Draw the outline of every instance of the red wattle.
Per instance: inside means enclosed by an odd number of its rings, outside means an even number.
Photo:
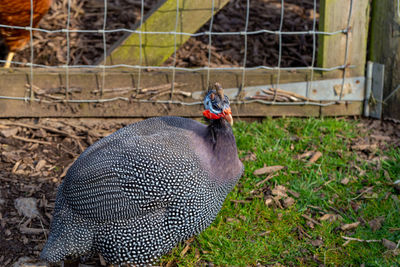
[[[218,114],[218,115],[211,112],[209,111],[211,110],[204,110],[203,113],[204,117],[206,117],[206,118],[214,120],[219,119],[225,115],[222,113]]]

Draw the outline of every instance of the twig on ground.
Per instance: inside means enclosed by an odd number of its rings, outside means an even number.
[[[278,175],[278,173],[272,173],[270,174],[263,180],[257,183],[255,186],[258,187],[274,177]]]
[[[356,238],[344,236],[341,237],[347,241],[342,245],[345,246],[352,241],[363,242],[369,243],[376,242],[382,242],[382,240],[367,240]]]
[[[56,129],[52,127],[41,125],[39,126],[22,123],[14,122],[7,122],[6,125],[10,125],[23,127],[33,129],[42,129],[51,132],[59,134],[63,136],[69,137],[75,140],[81,152],[85,151],[80,141],[80,137],[77,136],[73,134],[68,133],[68,132],[57,129]],[[46,144],[52,144],[48,142],[42,143],[45,141],[40,141],[36,140],[35,142],[37,143]],[[19,139],[20,137],[19,137],[15,139]],[[34,139],[30,139],[28,140],[32,140]],[[20,139],[20,140],[25,141],[21,139]]]
[[[370,191],[374,188],[374,186],[370,186],[372,187],[369,187],[361,192],[359,195],[354,198],[350,199],[352,200],[355,200],[359,198],[364,194]]]
[[[321,227],[322,224],[308,216],[304,214],[300,215],[307,220],[308,220],[317,225],[320,225]]]
[[[307,237],[307,238],[312,239],[312,236],[307,233],[301,226],[299,226],[297,227],[300,232]]]
[[[46,145],[52,145],[52,143],[51,142],[41,141],[39,140],[26,138],[18,136],[13,135],[12,138],[26,142],[36,143]]]
[[[33,129],[42,129],[65,136],[72,138],[76,138],[79,139],[79,137],[77,136],[64,131],[53,128],[48,126],[40,125],[32,125],[23,123],[15,122],[7,122],[3,124],[7,125],[18,126]]]
[[[183,257],[187,252],[190,248],[191,245],[194,240],[194,237],[191,238],[185,242],[186,244],[185,248],[181,251],[180,256],[181,257]]]
[[[26,234],[37,234],[48,233],[48,230],[39,228],[33,228],[25,227],[21,226],[19,229],[21,233]]]

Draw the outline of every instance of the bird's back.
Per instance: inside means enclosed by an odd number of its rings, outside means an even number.
[[[187,123],[182,123],[180,118],[156,118],[147,120],[127,126],[107,137],[102,139],[87,149],[76,161],[68,172],[64,182],[63,192],[69,205],[75,213],[89,219],[103,221],[119,219],[125,219],[142,214],[152,205],[163,205],[172,199],[176,193],[176,186],[184,187],[188,174],[197,171],[201,168],[198,157],[193,152],[190,136],[190,126],[201,129],[202,124],[190,120],[184,119]]]

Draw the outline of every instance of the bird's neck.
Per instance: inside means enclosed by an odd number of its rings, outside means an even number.
[[[236,143],[231,126],[225,119],[220,119],[211,121],[207,129],[207,135],[208,143],[212,152],[212,156],[210,160],[212,169],[214,174],[218,177],[222,179],[230,179],[235,177],[241,170],[242,166],[238,157]]]
[[[213,145],[214,149],[220,146],[226,145],[226,144],[230,142],[235,141],[234,138],[231,126],[229,124],[226,120],[221,118],[216,120],[211,120],[207,128],[207,132],[208,136],[207,137],[212,145]]]

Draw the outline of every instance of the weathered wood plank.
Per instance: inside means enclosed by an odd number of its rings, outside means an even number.
[[[101,88],[101,70],[78,70],[70,69],[69,86],[80,90],[71,95],[69,99],[87,99],[92,100],[116,97],[123,97],[127,100],[121,100],[103,103],[32,103],[19,100],[0,99],[0,117],[4,118],[9,117],[121,117],[141,118],[164,115],[172,115],[188,117],[198,117],[202,115],[202,104],[190,106],[174,104],[137,103],[134,99],[137,74],[131,70],[111,70],[106,72],[105,81],[105,89],[114,89],[126,87],[133,89],[124,95],[116,92],[105,92],[102,97],[94,93]],[[232,111],[236,117],[296,116],[319,116],[321,108],[317,106],[301,105],[290,106],[268,105],[257,103],[232,105]],[[0,80],[5,82],[0,83],[0,96],[24,97],[27,93],[25,86],[29,79],[29,69],[16,69],[12,71],[0,70]],[[65,70],[59,69],[34,69],[33,85],[45,90],[65,87]],[[206,90],[208,85],[206,79],[206,71],[192,72],[177,71],[175,82],[188,84],[180,90],[190,92]],[[242,71],[212,71],[211,76],[211,82],[219,81],[225,88],[236,88],[240,86]],[[159,71],[155,72],[142,72],[141,89],[171,83],[171,71]],[[248,86],[266,85],[275,80],[276,73],[272,71],[261,70],[247,71]],[[308,71],[294,73],[282,71],[281,76],[281,83],[306,81],[310,78]],[[173,100],[188,102],[195,101],[190,98],[176,95]],[[316,73],[315,79],[326,79],[326,77]],[[62,93],[55,96],[63,97]],[[324,115],[330,115],[328,110]]]
[[[397,0],[390,0],[386,1],[374,0],[372,3],[372,13],[369,49],[369,59],[374,62],[380,63],[385,65],[384,94],[384,98],[385,98],[400,85],[400,18],[397,12]],[[391,96],[383,106],[383,118],[389,118],[400,119],[400,90]]]
[[[364,102],[361,101],[357,102],[348,102],[327,106],[325,106],[321,107],[321,116],[346,116],[357,115],[361,115],[363,110],[363,103]]]
[[[318,62],[318,66],[328,68],[338,66],[345,64],[351,65],[355,65],[355,68],[350,68],[347,73],[348,77],[362,76],[365,72],[367,49],[367,43],[369,19],[369,0],[346,1],[332,0],[321,0],[320,5],[320,10],[319,31],[332,32],[347,28],[348,21],[351,3],[353,4],[351,15],[350,25],[351,29],[349,33],[348,48],[348,58],[346,63],[344,63],[346,51],[346,34],[328,35],[319,35]]]
[[[122,64],[156,66],[160,65],[174,53],[175,36],[172,34],[142,34],[142,48],[140,49],[140,35],[136,33],[131,34],[127,34],[111,48],[111,53],[105,62],[108,64]],[[177,27],[176,32],[194,33],[210,19],[212,14],[212,0],[179,0],[179,10]],[[168,32],[175,31],[177,3],[178,0],[169,0],[161,2],[163,3],[156,7],[145,20],[142,26],[136,25],[137,30],[149,32]],[[227,4],[230,0],[214,0],[214,14]],[[177,49],[191,37],[187,35],[176,35]],[[140,51],[142,52],[142,62],[140,62]]]

